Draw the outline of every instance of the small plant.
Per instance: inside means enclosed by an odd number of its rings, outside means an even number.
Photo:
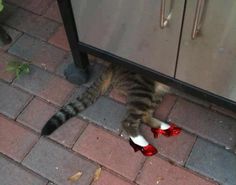
[[[30,68],[29,63],[23,63],[15,61],[11,61],[13,62],[9,62],[6,68],[6,71],[12,72],[16,75],[17,79],[22,75],[27,74],[30,72]]]
[[[2,0],[0,0],[0,13],[2,11],[4,7],[2,3]]]

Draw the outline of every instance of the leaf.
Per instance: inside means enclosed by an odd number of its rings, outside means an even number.
[[[101,170],[100,166],[95,172],[93,179],[93,181],[97,181],[100,177],[102,168]]]
[[[4,7],[2,3],[2,0],[0,0],[0,13],[4,8]]]
[[[20,69],[18,67],[15,72],[17,79],[19,78],[20,74]]]
[[[28,63],[23,63],[25,64],[22,64],[19,66],[20,70],[20,74],[28,74],[30,72],[29,65]]]
[[[83,172],[79,171],[78,172],[68,178],[68,181],[74,182],[79,180],[82,175],[82,173]]]
[[[164,180],[164,178],[162,177],[158,177],[156,183],[157,184],[161,183],[160,182]]]
[[[9,62],[6,67],[6,71],[15,72],[16,72],[17,68],[19,68],[19,64],[20,65],[18,62],[12,61],[14,62]]]

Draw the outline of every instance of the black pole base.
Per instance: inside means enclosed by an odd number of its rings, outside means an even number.
[[[79,68],[75,66],[74,62],[73,64],[69,64],[65,70],[64,69],[64,74],[67,80],[72,83],[77,85],[81,85],[87,82],[88,82],[89,78],[89,72],[88,68],[82,69]]]
[[[12,38],[10,36],[1,25],[0,27],[0,47],[2,47],[6,45],[11,43],[12,42]]]

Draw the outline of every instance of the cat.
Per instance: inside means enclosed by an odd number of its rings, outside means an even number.
[[[127,113],[124,120],[122,121],[122,125],[124,129],[127,133],[130,139],[130,145],[134,148],[135,152],[140,150],[145,156],[151,156],[158,152],[155,147],[148,143],[148,141],[141,135],[140,130],[140,124],[142,123],[146,124],[151,127],[155,137],[157,137],[159,133],[167,136],[178,135],[181,129],[173,124],[169,125],[153,117],[152,115],[157,104],[159,104],[166,92],[163,88],[161,90],[161,84],[154,80],[145,76],[129,70],[118,65],[111,64],[93,84],[79,97],[77,97],[76,101],[69,103],[60,109],[56,114],[51,117],[45,125],[42,130],[41,135],[49,135],[69,119],[75,116],[80,112],[84,110],[89,106],[95,102],[100,96],[105,94],[110,88],[116,88],[127,95]]]

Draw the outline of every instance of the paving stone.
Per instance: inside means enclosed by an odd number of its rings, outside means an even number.
[[[0,47],[0,52],[1,50],[5,51],[19,38],[22,34],[23,33],[7,26],[3,26],[3,27],[5,30],[10,36],[12,40],[13,41],[9,44],[5,45],[2,47]]]
[[[190,185],[188,184],[195,185],[210,185],[217,184],[210,181],[204,179],[192,173],[185,169],[177,167],[178,166],[173,165],[168,162],[156,157],[152,157],[147,159],[141,172],[138,176],[136,180],[136,182],[140,185],[152,185],[156,184],[167,185]]]
[[[171,110],[176,102],[177,98],[176,96],[171,94],[168,94],[164,96],[162,102],[158,106],[154,113],[154,117],[155,117],[163,121],[166,121]]]
[[[62,61],[66,54],[66,52],[47,43],[37,39],[31,37],[26,35],[23,35],[22,37],[18,39],[16,43],[10,48],[8,52],[13,54],[19,57],[29,61],[34,64],[40,66],[40,67],[48,70],[53,72],[60,63],[60,61]]]
[[[60,23],[62,23],[62,20],[59,9],[57,2],[58,1],[54,1],[48,9],[46,13],[45,12],[45,16],[51,19]]]
[[[8,63],[13,61],[17,61],[21,62],[23,60],[20,60],[20,59],[9,54],[4,52],[0,52],[0,79],[2,79],[8,82],[13,82],[11,81],[15,78],[15,74],[12,72],[10,72],[6,70]]]
[[[92,160],[97,162],[106,167],[110,169],[131,180],[134,180],[141,167],[143,162],[146,158],[139,152],[135,153],[128,143],[120,138],[112,135],[105,131],[101,129],[94,127],[96,126],[89,125],[85,130],[78,140],[74,146],[73,150],[83,155]]]
[[[14,185],[18,184],[27,185],[45,185],[47,184],[47,180],[44,179],[26,169],[22,168],[22,166],[16,164],[15,162],[11,161],[0,155],[0,181],[2,185]]]
[[[17,29],[18,30],[25,32],[35,37],[37,37],[41,39],[46,40],[54,33],[59,26],[59,24],[55,22],[37,15],[33,14],[29,12],[19,8],[13,13],[15,14],[7,19],[6,18],[5,24],[6,24]]]
[[[24,128],[19,126],[13,121],[0,116],[0,152],[4,154],[17,161],[21,161],[30,150],[35,143],[37,142],[38,138],[35,134]]]
[[[0,113],[4,114],[7,116],[11,118],[16,118],[16,117],[24,107],[31,99],[32,96],[20,90],[6,84],[0,81]]]
[[[46,185],[57,185],[55,184],[51,182],[50,182]]]
[[[181,99],[179,99],[174,107],[171,112],[169,119],[173,121],[185,129],[197,134],[214,142],[224,146],[228,149],[232,149],[236,144],[236,120],[231,118],[212,111],[203,107],[186,101]]]
[[[49,38],[48,42],[54,45],[67,51],[71,50],[70,49],[70,48],[67,37],[65,31],[64,26],[60,26],[56,32]]]
[[[79,86],[81,87],[76,87],[73,92],[72,94],[67,101],[67,103],[76,101],[77,97],[81,97],[83,93],[87,90],[87,87],[83,86]]]
[[[232,111],[232,110],[221,107],[217,105],[213,105],[212,104],[211,109],[223,114],[227,116],[229,116],[235,119],[236,119],[236,112]]]
[[[121,124],[122,120],[123,120],[126,113],[126,108],[125,106],[118,103],[111,99],[104,97],[100,97],[94,104],[89,107],[84,111],[79,114],[84,118],[101,126],[114,132],[118,133],[120,132]]]
[[[16,79],[13,84],[23,89],[41,97],[47,100],[48,101],[53,103],[57,105],[63,105],[72,93],[74,88],[74,85],[63,79],[53,75],[39,68],[32,65],[30,67],[30,73],[27,75],[23,76],[19,79]]]
[[[184,92],[184,88],[183,90],[173,89],[171,89],[172,93],[173,93],[178,96],[184,98],[182,99],[186,99],[186,101],[189,101],[196,104],[209,108],[210,107],[210,103],[209,103],[207,98],[201,98],[201,99],[188,93]]]
[[[19,116],[18,115],[17,121],[34,130],[40,133],[42,128],[46,123],[48,120],[57,110],[55,107],[43,101],[38,98],[34,98],[30,103]]]
[[[160,154],[173,161],[181,165],[184,165],[191,151],[197,137],[184,131],[181,132],[181,134],[175,137],[167,137],[160,135],[159,138],[154,138],[152,133],[150,129],[150,127],[143,125],[142,124],[141,131],[144,137],[158,149],[159,154]]]
[[[91,183],[94,173],[97,167],[90,162],[80,157],[60,146],[48,140],[42,138],[39,141],[31,151],[28,156],[24,159],[23,164],[34,171],[53,182],[59,185],[71,185],[71,181],[68,181],[68,177],[70,177],[79,171],[83,172],[81,178],[77,181],[72,184],[79,185],[87,185]]]
[[[187,167],[193,170],[205,175],[213,178],[218,181],[223,185],[232,185],[236,184],[236,155],[227,151],[220,147],[205,140],[198,138],[187,163]]]
[[[55,0],[20,0],[22,1],[16,0],[8,0],[6,1],[14,4],[18,6],[33,12],[37,14],[41,14],[40,15],[44,13],[52,3]]]
[[[132,185],[131,183],[127,182],[119,177],[116,176],[104,170],[102,170],[100,178],[96,181],[91,184],[94,185]]]
[[[84,130],[86,128],[87,124],[86,122],[80,119],[76,118],[73,118],[69,120],[54,132],[50,137],[51,138],[56,141],[67,147],[71,148],[77,140]]]
[[[7,22],[5,21],[11,17],[14,17],[15,12],[19,9],[19,8],[10,4],[9,4],[4,1],[4,11],[1,12],[0,17],[0,23],[3,24],[5,23],[3,22]]]
[[[71,53],[68,53],[63,59],[59,65],[58,66],[56,70],[56,74],[62,77],[66,77],[64,75],[64,71],[67,67],[69,64],[73,63],[73,59]]]

